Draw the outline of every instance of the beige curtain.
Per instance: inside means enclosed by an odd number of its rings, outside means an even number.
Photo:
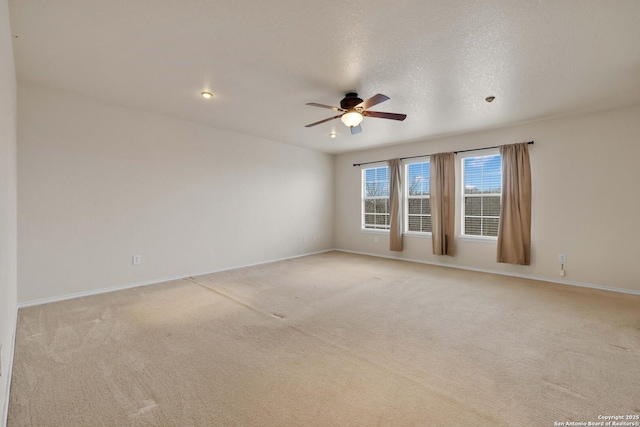
[[[390,177],[390,193],[389,197],[390,227],[390,251],[402,251],[403,249],[402,211],[402,193],[401,170],[402,165],[400,159],[394,159],[388,161]]]
[[[528,142],[501,146],[500,151],[502,162],[502,196],[497,251],[497,262],[524,265],[530,265],[531,229],[531,175],[528,148]]]
[[[455,167],[454,152],[448,153],[441,153],[430,156],[430,197],[432,221],[432,237],[433,253],[436,255],[445,255],[454,256],[455,208]]]

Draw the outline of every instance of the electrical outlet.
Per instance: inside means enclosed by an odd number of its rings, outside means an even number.
[[[379,238],[380,237],[376,236],[374,238],[374,243],[378,243],[379,242]]]
[[[563,264],[566,263],[566,254],[559,253],[558,256],[558,262]]]
[[[133,255],[132,260],[132,264],[135,265],[141,264],[141,255]]]
[[[307,242],[307,238],[305,235],[303,238],[303,243],[306,243]]]

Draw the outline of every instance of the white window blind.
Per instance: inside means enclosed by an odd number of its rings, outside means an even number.
[[[405,231],[409,232],[428,233],[432,232],[431,217],[430,192],[430,162],[415,163],[407,164],[405,171],[405,210],[406,214],[405,219]]]
[[[463,181],[464,185],[462,209],[462,230],[464,235],[477,236],[497,237],[501,205],[502,179],[501,158],[499,154],[464,158],[462,163],[463,169]]]
[[[362,174],[362,229],[381,229],[388,230],[390,227],[389,204],[389,167],[380,167],[363,169]]]

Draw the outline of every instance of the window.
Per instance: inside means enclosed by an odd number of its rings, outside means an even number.
[[[462,234],[469,236],[478,236],[497,237],[500,213],[502,182],[501,158],[499,154],[464,158],[462,162],[463,190],[462,217]]]
[[[389,167],[382,167],[362,169],[362,180],[363,184],[362,191],[362,229],[378,229],[389,230],[390,226],[389,205]]]
[[[430,189],[430,162],[422,162],[407,164],[405,170],[405,210],[406,214],[405,219],[405,232],[432,233],[431,222]]]

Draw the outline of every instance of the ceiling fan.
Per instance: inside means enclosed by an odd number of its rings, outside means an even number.
[[[381,118],[402,121],[407,117],[406,114],[401,114],[371,111],[368,111],[369,108],[390,99],[390,98],[382,94],[377,94],[365,101],[358,97],[357,93],[346,93],[345,98],[340,101],[340,107],[335,107],[317,103],[307,103],[306,105],[330,109],[341,112],[341,114],[313,123],[307,125],[304,127],[312,127],[335,119],[340,118],[343,123],[350,128],[352,134],[359,134],[362,130],[360,124],[365,117]]]

